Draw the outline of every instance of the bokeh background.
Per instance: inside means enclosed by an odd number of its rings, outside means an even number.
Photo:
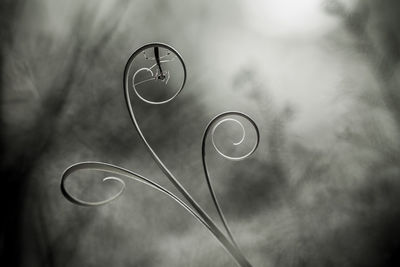
[[[156,151],[191,194],[216,218],[201,168],[200,140],[204,127],[215,114],[228,110],[238,110],[251,114],[261,129],[261,146],[251,158],[238,162],[226,161],[209,148],[208,159],[216,192],[240,247],[253,266],[398,266],[400,239],[400,142],[400,2],[395,0],[327,0],[179,1],[175,0],[103,1],[2,0],[0,6],[1,78],[0,82],[1,202],[2,211],[0,245],[2,266],[235,266],[234,262],[206,229],[169,198],[141,184],[128,181],[125,193],[111,204],[95,208],[78,207],[65,200],[59,190],[61,172],[70,165],[79,161],[96,160],[117,164],[147,176],[174,191],[142,145],[130,122],[123,98],[122,81],[123,68],[130,54],[143,44],[156,41],[171,44],[182,54],[188,69],[187,83],[182,93],[171,103],[153,107],[134,99],[137,115],[144,132]],[[70,185],[75,193],[89,200],[100,200],[119,188],[100,184],[101,173],[81,172]]]

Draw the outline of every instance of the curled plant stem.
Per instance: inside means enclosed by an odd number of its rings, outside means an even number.
[[[120,196],[123,192],[126,186],[124,181],[122,179],[114,177],[108,177],[103,179],[103,182],[108,180],[112,180],[117,182],[121,184],[122,186],[118,193],[111,197],[105,200],[96,202],[91,202],[82,200],[77,198],[70,194],[66,188],[65,183],[72,173],[76,172],[80,170],[93,170],[102,171],[122,176],[140,182],[149,186],[165,194],[174,200],[178,203],[184,208],[200,222],[208,228],[208,226],[201,217],[200,217],[184,202],[175,195],[169,191],[158,184],[143,176],[118,166],[106,163],[100,162],[93,162],[90,161],[86,162],[82,162],[72,165],[66,169],[62,175],[61,185],[61,189],[62,193],[66,199],[75,204],[83,206],[98,206],[106,204],[110,202]]]
[[[260,137],[259,130],[255,122],[247,115],[241,112],[235,111],[228,111],[218,115],[211,120],[207,126],[203,134],[202,141],[202,162],[205,176],[208,188],[214,204],[216,208],[217,212],[230,239],[233,244],[239,249],[238,245],[234,238],[226,220],[226,219],[217,199],[216,195],[211,182],[209,173],[206,161],[206,140],[208,136],[211,129],[212,129],[211,134],[212,144],[216,151],[225,158],[231,160],[241,160],[246,158],[253,154],[257,148],[259,144]],[[214,138],[214,133],[218,126],[227,121],[232,121],[236,123],[241,127],[242,131],[242,138],[237,142],[233,143],[233,145],[240,145],[244,141],[245,137],[245,130],[241,122],[235,119],[229,118],[222,119],[228,116],[233,116],[233,115],[241,117],[247,119],[252,125],[255,129],[257,138],[255,143],[251,150],[246,154],[242,156],[236,157],[232,157],[225,154],[219,150],[215,143]],[[215,126],[212,128],[210,127]]]
[[[129,71],[133,60],[135,56],[135,52],[128,60],[124,72],[124,88],[125,98],[131,120],[140,137],[153,159],[173,185],[182,195],[206,223],[209,227],[210,232],[213,234],[222,245],[231,255],[241,267],[250,267],[251,265],[237,247],[231,243],[219,229],[210,217],[192,197],[189,193],[180,183],[161,160],[149,144],[140,128],[133,111],[129,90]],[[179,59],[182,63],[184,70],[185,78],[181,85],[183,87],[178,92],[179,93],[184,86],[186,77],[186,67],[181,57],[177,51],[173,51],[178,55]],[[164,46],[164,44],[159,44],[160,46]],[[169,46],[168,49],[172,49]],[[176,96],[176,94],[171,100]]]
[[[108,203],[122,194],[125,188],[125,184],[122,179],[114,177],[105,177],[102,182],[111,181],[120,183],[122,187],[115,195],[103,201],[91,202],[78,199],[68,192],[65,185],[66,181],[71,174],[81,170],[96,170],[118,175],[143,183],[165,194],[174,200],[184,208],[204,226],[205,226],[224,248],[233,258],[240,267],[251,267],[251,265],[237,246],[228,226],[211,185],[205,159],[205,140],[211,127],[216,121],[225,116],[230,115],[240,116],[247,119],[252,123],[256,130],[257,136],[257,141],[250,153],[238,158],[230,157],[223,154],[216,146],[213,137],[212,141],[214,148],[223,156],[230,159],[237,160],[245,158],[253,153],[257,147],[259,142],[259,134],[257,126],[251,118],[244,113],[233,111],[223,113],[215,117],[208,125],[204,133],[202,147],[203,165],[208,186],[219,215],[227,232],[229,239],[222,232],[211,218],[180,183],[177,179],[165,165],[155,152],[146,139],[140,128],[134,113],[129,91],[129,74],[132,64],[133,59],[142,51],[146,49],[156,47],[155,52],[155,59],[162,75],[161,63],[170,61],[160,61],[161,57],[159,56],[158,47],[164,48],[173,52],[181,63],[183,68],[184,77],[179,89],[172,97],[166,100],[158,102],[150,101],[144,99],[137,93],[133,78],[133,87],[135,92],[141,100],[149,104],[164,104],[174,99],[181,91],[185,85],[186,77],[186,68],[182,58],[176,50],[169,46],[161,43],[153,43],[144,46],[135,51],[129,58],[125,67],[123,80],[124,84],[124,93],[129,115],[134,127],[145,146],[156,163],[173,185],[181,194],[187,203],[166,189],[147,178],[141,175],[115,165],[99,162],[83,162],[75,164],[67,168],[62,175],[61,184],[61,191],[65,198],[75,204],[85,206],[96,206]],[[234,121],[242,127],[243,133],[241,140],[233,145],[239,145],[245,139],[245,134],[243,126],[239,121],[231,119],[224,119]],[[224,120],[223,120],[216,124],[212,132],[212,138],[215,130]],[[143,69],[151,72],[152,67]]]

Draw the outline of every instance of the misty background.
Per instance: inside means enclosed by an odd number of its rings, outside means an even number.
[[[0,82],[1,202],[2,210],[0,245],[2,266],[235,266],[234,262],[213,237],[183,209],[165,196],[139,183],[128,181],[125,193],[110,204],[94,208],[78,207],[62,197],[59,187],[62,171],[73,163],[90,160],[103,161],[124,167],[146,176],[174,191],[143,146],[129,119],[124,100],[122,82],[123,69],[128,58],[138,47],[150,42],[164,42],[176,48],[184,58],[188,71],[186,86],[175,100],[165,105],[151,106],[134,99],[135,112],[145,135],[164,162],[213,218],[217,218],[202,171],[200,146],[203,129],[212,117],[227,110],[238,110],[253,116],[261,131],[260,147],[252,157],[240,162],[226,161],[209,148],[207,159],[216,193],[238,243],[253,266],[399,266],[400,210],[400,142],[400,2],[395,0],[332,0],[176,1],[97,1],[3,0],[0,4],[0,57],[1,75]],[[71,191],[88,200],[102,200],[119,188],[101,184],[102,173],[82,172],[71,181]]]

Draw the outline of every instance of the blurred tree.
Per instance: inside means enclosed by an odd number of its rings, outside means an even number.
[[[0,198],[3,208],[3,218],[0,224],[0,259],[4,265],[8,263],[12,266],[19,266],[20,261],[19,252],[21,251],[20,234],[20,218],[21,196],[24,190],[21,181],[11,176],[5,162],[7,153],[6,143],[4,135],[5,124],[2,110],[0,116],[0,148],[1,157],[0,164],[0,174],[2,181],[1,198]],[[3,102],[5,83],[5,75],[4,73],[6,52],[12,47],[14,42],[13,33],[17,24],[21,2],[9,0],[0,2],[0,21],[2,26],[0,29],[0,69],[1,73],[0,80],[0,103],[3,111]]]
[[[2,95],[13,93],[10,88],[19,79],[23,78],[30,70],[33,85],[40,89],[40,97],[33,107],[29,104],[33,99],[28,96],[22,98],[20,103],[14,103],[9,99],[2,100],[3,112],[12,105],[24,116],[30,119],[25,127],[20,127],[18,123],[12,122],[19,117],[8,117],[2,119],[2,156],[0,164],[1,174],[3,184],[1,197],[5,207],[4,211],[6,215],[1,228],[3,232],[1,236],[2,260],[10,266],[19,266],[23,263],[24,248],[23,244],[24,240],[23,233],[32,212],[35,219],[39,222],[36,230],[41,232],[36,237],[38,241],[45,240],[41,266],[54,266],[54,261],[52,253],[56,246],[47,243],[48,231],[45,227],[47,206],[51,204],[44,199],[40,199],[44,194],[38,194],[39,198],[34,200],[41,204],[36,206],[34,210],[27,213],[25,206],[33,188],[37,186],[32,183],[32,174],[39,163],[43,154],[47,151],[57,137],[57,128],[59,124],[72,88],[79,86],[86,79],[86,75],[101,52],[106,47],[115,32],[119,19],[108,21],[103,30],[88,43],[86,39],[87,28],[93,21],[95,12],[88,12],[84,9],[77,13],[69,35],[69,42],[59,47],[54,54],[48,51],[55,42],[47,36],[33,34],[28,36],[24,44],[16,43],[13,38],[24,30],[23,20],[18,20],[24,13],[29,5],[14,1],[2,2],[1,12],[7,13],[1,16],[5,26],[2,31],[2,70],[4,70],[7,61],[19,63],[26,67],[12,74],[6,83],[2,81]],[[37,54],[41,56],[48,54],[47,65],[33,57]],[[43,73],[49,66],[51,70],[51,77],[46,76],[47,81],[42,79]],[[34,51],[29,51],[27,45],[30,41],[34,43]],[[27,50],[32,53],[32,57],[25,56],[23,50]],[[116,10],[123,11],[124,7],[116,4]],[[2,78],[11,70],[2,71]],[[40,43],[44,43],[40,48],[35,46]],[[4,59],[4,54],[7,50],[7,59]],[[66,230],[62,235],[69,234]],[[86,66],[83,69],[76,66]]]
[[[57,170],[55,178],[41,168],[52,169],[46,161],[50,155],[60,155],[60,148],[64,157],[77,158],[80,151],[70,152],[74,147],[83,145],[82,150],[89,151],[110,162],[128,161],[138,142],[125,109],[121,82],[123,67],[134,46],[130,41],[132,37],[119,29],[131,5],[130,1],[118,1],[107,7],[107,14],[102,13],[102,5],[95,1],[70,5],[75,9],[67,25],[63,25],[60,37],[46,28],[46,1],[23,2],[15,1],[1,2],[1,18],[5,26],[1,30],[1,85],[1,141],[2,156],[0,162],[1,178],[3,182],[1,198],[6,216],[1,225],[1,260],[9,266],[57,266],[73,265],[77,260],[84,264],[85,251],[80,252],[78,243],[82,241],[79,233],[86,231],[99,215],[95,210],[85,211],[77,209],[67,214],[65,223],[60,229],[56,223],[60,205],[57,200],[61,198],[58,185],[61,169]],[[194,97],[194,93],[184,93],[173,104],[155,108],[147,105],[138,105],[138,115],[145,131],[151,132],[150,140],[157,150],[170,152],[184,147],[193,146],[191,134],[197,132],[192,121],[203,118],[203,107]],[[141,256],[138,248],[138,256],[131,261],[151,261],[144,250]],[[142,26],[138,22],[128,27],[129,31],[142,30]],[[183,136],[178,143],[165,136],[174,136],[178,133]],[[111,237],[122,233],[110,230],[106,233]],[[74,162],[63,162],[62,169]],[[146,19],[156,18],[156,13]],[[24,16],[33,12],[34,16]],[[111,263],[104,262],[105,267]]]
[[[360,125],[353,125],[346,139],[358,149],[368,149],[379,155],[378,159],[367,168],[365,183],[352,196],[352,201],[368,207],[368,211],[362,209],[357,211],[355,217],[356,224],[346,233],[351,235],[350,239],[362,244],[361,250],[367,252],[368,257],[364,259],[357,252],[350,250],[346,256],[353,266],[398,266],[400,262],[398,254],[400,245],[398,241],[400,237],[399,218],[400,210],[397,204],[399,200],[400,188],[400,172],[398,167],[400,163],[400,144],[397,139],[400,135],[400,1],[393,0],[377,1],[378,0],[357,1],[355,7],[348,7],[344,1],[333,1],[327,1],[326,10],[341,19],[348,33],[354,41],[354,51],[361,55],[369,65],[369,69],[376,79],[378,94],[372,96],[383,100],[384,105],[377,106],[375,101],[371,101],[367,87],[362,91],[360,101],[368,113],[360,115],[362,119]],[[376,113],[376,108],[383,114]],[[384,114],[389,114],[389,120]]]
[[[394,118],[398,128],[400,125],[400,93],[399,88],[400,84],[399,73],[400,51],[400,19],[398,15],[400,8],[400,3],[395,0],[375,1],[377,0],[357,1],[355,8],[349,8],[342,2],[338,0],[330,0],[326,2],[326,11],[341,18],[343,21],[345,28],[353,37],[357,51],[369,61],[370,68],[375,75],[379,83],[382,95],[388,109]]]

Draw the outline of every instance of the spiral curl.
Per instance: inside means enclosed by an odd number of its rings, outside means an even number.
[[[251,117],[244,113],[236,111],[230,111],[219,114],[210,121],[205,130],[203,134],[202,143],[202,162],[206,181],[214,204],[225,229],[232,243],[237,247],[238,246],[232,234],[225,217],[221,207],[220,206],[211,182],[209,173],[206,161],[206,140],[208,136],[211,128],[211,142],[215,150],[222,156],[227,159],[236,161],[245,159],[253,154],[256,150],[259,144],[260,140],[260,133],[257,125]],[[230,116],[238,116],[243,118],[249,121],[254,128],[256,133],[256,140],[251,150],[247,153],[241,156],[237,157],[228,156],[218,149],[214,139],[214,135],[217,128],[222,124],[228,121],[231,121],[236,123],[241,127],[242,131],[242,136],[238,142],[234,142],[233,145],[238,145],[242,144],[245,139],[246,135],[245,129],[243,125],[239,120],[231,118],[223,118]]]
[[[242,113],[234,112],[232,113],[237,113],[235,115],[242,116],[249,120],[251,122],[255,129],[257,134],[257,139],[251,150],[247,153],[241,156],[229,156],[222,152],[218,147],[214,139],[216,129],[221,125],[226,122],[231,121],[237,124],[241,127],[242,133],[242,135],[239,141],[235,142],[233,142],[233,145],[236,146],[242,144],[245,139],[246,135],[246,133],[245,129],[243,125],[239,120],[231,118],[228,118],[222,119],[217,122],[212,129],[211,134],[211,141],[214,148],[220,155],[227,159],[232,160],[238,160],[236,161],[242,160],[248,157],[254,153],[258,146],[259,142],[259,132],[257,127],[253,120],[248,116]],[[229,112],[225,113],[223,113],[223,116],[228,116],[233,114]],[[218,120],[219,119],[215,119],[210,122],[211,124]]]
[[[125,68],[124,79],[126,82],[126,76],[132,67],[133,61],[138,55],[147,49],[155,47],[161,47],[169,51],[165,56],[160,56],[160,61],[150,67],[146,67],[138,69],[133,75],[132,80],[132,87],[135,93],[139,99],[148,104],[152,104],[156,105],[168,103],[177,97],[183,89],[186,82],[187,71],[186,70],[186,66],[180,54],[176,50],[169,46],[165,44],[159,43],[153,43],[144,46],[136,50],[131,56],[128,60]],[[183,79],[177,91],[169,98],[165,100],[161,101],[152,101],[147,99],[140,94],[137,89],[136,86],[143,83],[155,80],[157,80],[157,71],[155,74],[152,69],[158,65],[156,64],[167,63],[173,61],[177,57],[182,66],[183,74]],[[151,78],[135,83],[135,79],[138,74],[143,71],[145,71],[151,74]],[[170,77],[168,70],[165,74],[166,74],[166,79],[165,83],[167,84]],[[163,59],[171,53],[173,54],[173,59]],[[145,56],[146,59],[154,59]],[[125,84],[125,85],[128,89],[130,87]],[[164,75],[164,72],[159,74]]]
[[[120,196],[124,191],[126,187],[125,183],[122,179],[115,177],[105,177],[102,182],[110,180],[116,181],[122,185],[121,189],[113,196],[105,200],[96,202],[91,202],[79,199],[71,194],[66,188],[65,184],[67,179],[74,173],[80,170],[93,170],[102,171],[122,176],[142,183],[165,194],[174,200],[184,208],[192,215],[204,224],[204,220],[195,212],[184,202],[175,195],[163,187],[147,178],[139,174],[135,173],[131,171],[118,166],[101,162],[80,162],[69,167],[65,170],[62,176],[61,185],[61,191],[64,197],[73,203],[78,205],[85,206],[98,206],[106,204],[114,200]]]
[[[258,128],[254,121],[247,115],[243,113],[235,111],[225,112],[216,116],[207,126],[203,136],[202,153],[203,165],[208,186],[220,217],[229,236],[230,240],[224,235],[216,224],[180,183],[171,172],[164,164],[149,144],[141,130],[134,114],[129,91],[129,73],[132,66],[133,59],[140,53],[146,49],[157,46],[167,49],[173,52],[182,64],[184,74],[182,83],[178,91],[170,98],[164,101],[155,102],[147,100],[140,95],[136,89],[134,81],[136,76],[139,71],[145,71],[150,72],[153,77],[155,75],[151,70],[152,67],[139,69],[132,78],[133,88],[137,96],[143,101],[149,104],[164,104],[174,99],[182,90],[186,81],[186,67],[182,58],[176,50],[166,44],[158,43],[152,43],[144,46],[135,51],[128,60],[124,72],[124,88],[125,98],[129,114],[134,127],[152,157],[157,164],[176,189],[179,191],[186,201],[185,202],[175,195],[163,187],[143,176],[126,169],[111,164],[99,162],[83,162],[75,164],[67,168],[62,175],[61,184],[61,192],[65,198],[75,204],[83,206],[97,206],[106,204],[121,196],[125,189],[125,183],[122,179],[110,176],[103,179],[103,182],[110,181],[121,183],[121,188],[117,193],[103,201],[91,202],[79,199],[71,194],[66,188],[66,180],[74,173],[80,170],[96,170],[114,174],[138,181],[159,191],[165,194],[174,200],[185,209],[209,230],[216,239],[220,242],[223,247],[233,258],[240,267],[251,267],[251,265],[245,257],[237,245],[230,231],[211,185],[207,167],[205,160],[205,142],[212,125],[214,125],[212,132],[212,143],[217,152],[225,158],[233,160],[240,160],[248,157],[257,149],[260,137]],[[240,145],[244,140],[246,136],[244,128],[240,121],[233,119],[224,119],[215,124],[221,118],[230,115],[236,115],[249,120],[256,130],[257,139],[255,144],[249,153],[239,157],[230,157],[221,152],[216,145],[213,137],[216,128],[226,121],[233,121],[239,124],[243,131],[243,135],[239,141],[232,144],[235,145]],[[162,63],[161,60],[158,64]]]

